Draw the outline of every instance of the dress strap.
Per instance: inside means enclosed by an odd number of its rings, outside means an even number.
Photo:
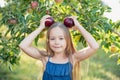
[[[68,56],[68,59],[71,64],[73,64],[73,60],[72,62],[71,56]]]
[[[71,62],[70,56],[68,56],[68,61]]]
[[[48,62],[50,60],[50,56],[48,56]]]

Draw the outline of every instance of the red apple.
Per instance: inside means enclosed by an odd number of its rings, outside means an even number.
[[[46,14],[48,14],[49,16],[50,12],[49,10],[48,10],[46,10]]]
[[[54,1],[58,4],[63,2],[63,0],[56,0]]]
[[[49,20],[45,21],[45,26],[48,27],[49,27],[55,22],[53,18],[51,17],[46,18]]]
[[[26,11],[29,13],[32,13],[33,10],[30,8]]]
[[[110,50],[111,48],[111,52],[115,53],[117,50],[116,46],[115,45],[111,45]]]
[[[8,23],[13,25],[17,24],[17,19],[13,18],[12,18],[8,20]]]
[[[38,7],[38,2],[36,1],[32,1],[31,4],[31,8],[34,9]]]
[[[64,25],[69,28],[73,27],[74,26],[74,22],[72,18],[65,18],[64,21]]]

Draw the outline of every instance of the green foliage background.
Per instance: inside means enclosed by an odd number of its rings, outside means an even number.
[[[120,22],[111,22],[113,21],[103,16],[104,13],[106,12],[110,12],[111,8],[106,5],[100,0],[65,0],[60,4],[55,3],[55,1],[53,0],[33,0],[35,1],[37,1],[39,4],[37,8],[33,9],[31,7],[31,2],[32,0],[4,0],[7,1],[7,5],[4,7],[0,7],[0,28],[4,28],[6,30],[0,31],[0,63],[6,63],[6,61],[9,65],[10,66],[18,63],[20,58],[19,53],[20,55],[20,50],[18,46],[21,41],[30,33],[38,27],[41,17],[47,14],[48,11],[52,17],[57,21],[63,22],[64,18],[68,16],[78,16],[78,19],[81,24],[86,30],[90,32],[99,43],[101,48],[105,50],[106,52],[110,52],[111,47],[113,44],[116,48],[116,51],[112,54],[109,55],[113,56],[117,56],[118,62],[117,62],[119,65],[120,61],[120,33],[119,35],[120,27]],[[86,45],[86,43],[82,35],[78,32],[74,30],[71,30],[71,34],[73,35],[74,40],[74,44],[75,44],[77,48],[79,46],[76,44],[81,42],[85,47]],[[40,37],[41,39],[44,35],[44,30],[35,40],[35,41],[36,46]],[[17,20],[17,23],[15,24],[10,24],[9,21],[10,19],[14,19],[13,18]]]

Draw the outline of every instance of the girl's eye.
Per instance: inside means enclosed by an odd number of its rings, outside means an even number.
[[[60,38],[60,40],[63,40],[65,38]]]
[[[50,38],[50,40],[55,40],[55,38]]]

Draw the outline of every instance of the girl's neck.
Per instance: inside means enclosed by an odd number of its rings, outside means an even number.
[[[56,63],[67,63],[69,61],[66,55],[64,54],[55,54],[50,60],[51,62]]]
[[[64,54],[66,53],[55,53],[53,57],[53,58],[60,59],[64,59],[68,57]]]
[[[56,63],[64,63],[68,62],[68,57],[63,53],[57,53],[52,57],[51,57],[50,61]]]

